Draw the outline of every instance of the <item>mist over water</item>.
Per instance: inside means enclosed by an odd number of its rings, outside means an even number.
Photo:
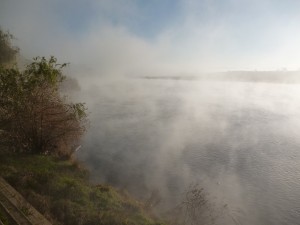
[[[265,225],[300,224],[300,67],[299,63],[300,53],[300,1],[292,0],[282,1],[260,0],[206,0],[128,1],[89,0],[85,1],[57,0],[52,1],[42,0],[36,1],[0,0],[0,29],[7,30],[17,38],[12,42],[21,49],[20,65],[26,64],[32,57],[53,55],[57,57],[59,63],[70,62],[71,67],[67,73],[71,78],[78,77],[82,93],[72,93],[75,102],[86,102],[90,113],[90,127],[76,156],[91,170],[91,182],[105,182],[127,190],[139,199],[146,200],[154,193],[162,200],[155,208],[160,212],[168,211],[181,202],[188,187],[197,183],[203,188],[210,207],[217,218],[215,223],[224,225]]]
[[[300,85],[294,84],[213,81],[123,78],[114,80],[100,79],[83,88],[83,97],[89,107],[91,124],[81,149],[77,155],[79,159],[86,163],[91,171],[91,181],[96,182],[106,182],[126,189],[141,199],[147,199],[152,191],[158,191],[161,199],[158,209],[167,210],[181,201],[184,192],[190,184],[197,183],[203,188],[216,211],[226,207],[226,213],[216,220],[216,224],[299,224],[300,218],[300,140],[299,136],[300,124]]]

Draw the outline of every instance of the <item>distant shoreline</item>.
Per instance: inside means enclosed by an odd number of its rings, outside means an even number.
[[[170,75],[154,76],[156,75],[150,76],[134,76],[133,78],[143,79],[156,80],[199,80],[228,81],[249,82],[272,83],[287,83],[289,84],[300,83],[300,71],[232,71],[228,72],[222,72],[210,73],[194,75]]]

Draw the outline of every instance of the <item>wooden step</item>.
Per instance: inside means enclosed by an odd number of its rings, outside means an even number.
[[[51,225],[51,223],[32,206],[26,201],[20,193],[19,193],[10,185],[2,178],[0,176],[0,202],[1,206],[13,219],[16,223],[16,224],[23,225]]]

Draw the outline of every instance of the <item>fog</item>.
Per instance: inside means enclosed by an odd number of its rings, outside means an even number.
[[[128,191],[143,200],[147,200],[153,192],[157,193],[160,203],[156,206],[161,213],[170,210],[184,198],[184,194],[190,185],[196,183],[203,187],[210,204],[210,209],[216,218],[215,224],[233,224],[233,219],[239,224],[292,224],[297,222],[300,216],[296,208],[300,201],[298,193],[300,169],[297,164],[299,157],[299,106],[299,84],[230,81],[154,79],[127,78],[127,79],[100,80],[83,92],[90,111],[91,126],[84,141],[83,147],[77,155],[91,171],[91,181],[110,183]]]
[[[17,38],[12,42],[21,49],[20,60],[28,62],[32,57],[55,55],[60,62],[71,62],[65,73],[78,81],[81,91],[71,95],[74,100],[86,102],[89,112],[90,126],[76,155],[91,172],[90,178],[92,183],[105,182],[127,190],[138,199],[147,201],[154,192],[159,203],[154,207],[161,215],[171,210],[184,199],[184,195],[191,185],[197,184],[204,189],[204,194],[208,201],[206,210],[213,214],[215,224],[296,224],[300,222],[299,202],[300,177],[299,156],[299,68],[300,49],[299,40],[300,2],[291,0],[284,1],[254,0],[199,1],[193,0],[157,1],[116,0],[112,1],[103,0],[71,1],[2,0],[0,4],[0,27],[9,31]]]
[[[300,35],[299,28],[299,2],[290,0],[285,3],[268,1],[249,0],[237,1],[233,0],[221,1],[197,1],[193,0],[159,1],[155,0],[151,3],[140,3],[134,0],[125,1],[121,0],[110,1],[104,0],[73,1],[69,0],[41,1],[31,0],[27,1],[9,0],[3,0],[0,4],[0,14],[1,26],[4,30],[8,30],[16,37],[15,44],[21,48],[23,57],[30,58],[37,56],[46,56],[53,55],[58,57],[59,61],[71,63],[73,72],[85,80],[87,76],[106,77],[130,75],[171,75],[181,73],[197,73],[205,71],[254,70],[276,70],[284,68],[291,70],[298,70],[300,66],[298,60],[300,53],[300,48],[298,42]]]

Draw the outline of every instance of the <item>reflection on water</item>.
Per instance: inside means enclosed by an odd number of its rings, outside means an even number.
[[[155,80],[130,79],[119,81],[102,81],[86,90],[86,98],[91,114],[91,127],[85,141],[84,148],[79,153],[79,157],[88,164],[92,172],[91,180],[106,182],[123,187],[141,198],[153,190],[158,190],[163,199],[162,208],[166,208],[180,200],[182,194],[191,183],[199,183],[208,193],[211,200],[216,206],[226,205],[230,216],[226,223],[223,218],[221,224],[233,224],[230,217],[234,217],[235,223],[246,224],[299,224],[300,215],[300,98],[299,85],[237,82],[210,82],[187,80]]]

